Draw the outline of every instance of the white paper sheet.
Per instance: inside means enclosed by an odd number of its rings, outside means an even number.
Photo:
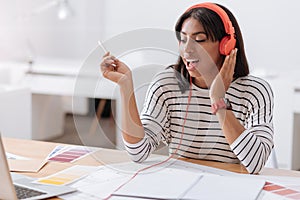
[[[114,192],[114,196],[125,196],[150,198],[161,199],[181,199],[185,193],[195,182],[199,180],[202,175],[194,172],[190,172],[185,170],[174,169],[170,168],[165,168],[160,170],[150,173],[139,174],[118,191]]]
[[[202,179],[195,184],[186,194],[182,199],[200,199],[211,200],[222,199],[239,200],[243,199],[244,200],[255,200],[259,195],[265,183],[265,181],[261,179],[250,179],[243,177],[224,176],[208,175],[204,175]]]
[[[194,191],[192,186],[197,186],[196,182],[199,183],[204,180],[203,185],[206,179],[207,180],[212,182],[212,178],[202,179],[202,177],[210,176],[214,176],[213,180],[221,184],[214,192],[226,188],[227,193],[232,195],[240,191],[225,182],[227,181],[239,186],[243,185],[242,191],[247,189],[247,192],[251,193],[248,199],[256,199],[252,196],[257,196],[261,189],[265,180],[252,178],[248,182],[246,178],[240,177],[235,173],[204,166],[189,163],[181,161],[172,160],[168,162],[140,173],[133,179],[129,181],[136,171],[145,167],[150,166],[165,159],[165,157],[160,158],[153,158],[141,164],[131,162],[102,166],[97,171],[92,173],[88,176],[71,185],[83,193],[98,197],[100,199],[106,198],[112,194],[119,195],[125,195],[150,196],[153,198],[162,198],[171,199],[182,198],[182,196],[189,197],[187,192],[190,192],[190,195],[198,196],[199,194]],[[135,197],[127,197],[113,196],[109,199],[129,199]],[[115,190],[127,182],[129,183],[126,184],[117,191]],[[243,184],[240,183],[242,179]]]

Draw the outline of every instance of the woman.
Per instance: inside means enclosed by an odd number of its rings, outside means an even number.
[[[262,79],[249,75],[249,70],[245,54],[242,36],[237,22],[232,13],[223,6],[211,3],[202,3],[190,7],[179,19],[175,28],[179,43],[180,55],[178,62],[157,75],[149,87],[144,108],[140,117],[137,109],[133,89],[133,85],[131,71],[125,64],[108,53],[103,56],[101,67],[104,77],[116,82],[120,87],[122,102],[122,133],[126,149],[134,161],[142,162],[156,149],[160,142],[165,142],[171,155],[188,158],[233,163],[242,163],[250,173],[258,173],[264,166],[273,147],[273,126],[272,122],[273,108],[273,93],[268,83]]]

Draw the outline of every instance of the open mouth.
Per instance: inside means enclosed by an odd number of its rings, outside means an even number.
[[[199,59],[186,59],[187,63],[187,69],[190,70],[195,69],[197,64],[198,62],[199,64]]]

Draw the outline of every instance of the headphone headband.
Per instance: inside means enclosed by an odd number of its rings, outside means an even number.
[[[225,30],[226,33],[234,37],[234,32],[235,34],[234,28],[230,19],[226,12],[219,6],[213,3],[208,3],[202,3],[194,5],[187,9],[186,12],[187,12],[195,8],[206,8],[211,10],[218,14],[218,15],[221,19],[223,23]]]
[[[190,11],[191,9],[198,8],[206,8],[215,12],[221,19],[223,23],[226,34],[228,34],[221,39],[219,47],[219,50],[222,55],[229,55],[231,51],[235,48],[236,42],[235,35],[235,31],[231,21],[229,17],[225,11],[219,6],[213,3],[201,3],[190,7],[190,8],[187,9],[185,13]]]

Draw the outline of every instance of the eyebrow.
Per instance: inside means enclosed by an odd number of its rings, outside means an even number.
[[[192,35],[205,34],[206,36],[206,32],[202,31],[200,31],[198,32],[192,33]],[[187,33],[181,31],[182,34],[187,35]]]

